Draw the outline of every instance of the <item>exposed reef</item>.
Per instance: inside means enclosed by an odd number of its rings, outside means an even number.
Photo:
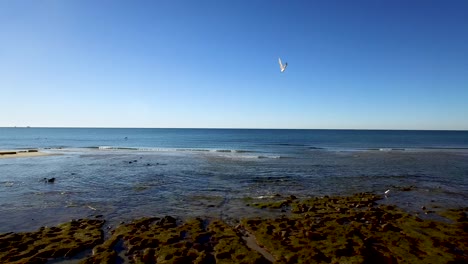
[[[118,258],[122,258],[126,261],[136,263],[224,263],[228,262],[233,263],[243,262],[248,263],[268,263],[261,254],[248,248],[235,230],[222,221],[216,220],[208,222],[199,218],[180,223],[170,216],[162,218],[145,218],[120,226],[112,232],[112,236],[102,244],[93,249],[93,255],[82,262],[85,263],[114,263]],[[123,258],[119,256],[118,245],[122,245],[126,249]]]
[[[274,219],[259,219],[255,218],[242,220],[242,226],[256,237],[258,243],[269,251],[279,263],[435,263],[463,262],[468,260],[468,232],[467,209],[450,210],[443,214],[456,222],[451,223],[428,220],[423,220],[416,216],[404,212],[394,206],[375,204],[381,197],[368,193],[363,193],[348,197],[327,197],[303,200],[289,199],[254,205],[263,208],[277,208],[288,209],[292,214]]]
[[[104,220],[92,220],[81,219],[77,220],[73,220],[67,223],[61,224],[55,227],[41,227],[37,232],[13,233],[0,234],[0,263],[45,263],[50,258],[72,257],[103,242],[103,233],[101,228],[104,223]]]
[[[281,212],[282,216],[267,218],[252,217],[241,219],[237,223],[225,222],[219,219],[201,218],[182,220],[168,216],[144,218],[121,224],[107,234],[106,239],[102,230],[103,220],[77,220],[54,227],[42,228],[35,232],[23,233],[9,233],[0,235],[0,262],[17,263],[33,262],[43,263],[50,259],[72,258],[83,263],[289,263],[468,263],[468,229],[467,208],[447,210],[439,214],[442,221],[425,220],[405,212],[394,206],[376,204],[381,197],[370,193],[361,193],[352,196],[344,197],[321,197],[306,199],[299,199],[293,196],[287,197],[275,196],[261,203],[249,203],[250,206]]]

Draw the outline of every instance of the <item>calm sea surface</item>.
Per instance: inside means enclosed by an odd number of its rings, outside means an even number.
[[[385,202],[396,204],[414,213],[422,213],[420,207],[437,208],[468,206],[468,131],[383,131],[361,130],[259,130],[237,129],[102,129],[80,128],[0,128],[0,149],[36,148],[55,155],[41,157],[0,159],[0,232],[32,230],[44,225],[51,225],[77,218],[101,215],[112,225],[141,216],[170,214],[178,217],[211,216],[228,220],[253,214],[268,215],[268,211],[245,207],[247,203],[277,194],[303,197],[352,193],[370,191],[382,194],[390,190]],[[54,184],[45,184],[43,178],[57,178]]]

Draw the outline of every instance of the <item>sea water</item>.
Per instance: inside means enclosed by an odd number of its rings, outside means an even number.
[[[386,190],[391,190],[382,202],[396,204],[414,213],[423,213],[420,208],[468,207],[468,131],[394,131],[372,130],[303,130],[197,129],[128,129],[72,128],[0,128],[0,149],[28,149],[35,148],[54,155],[39,157],[0,159],[0,232],[32,230],[44,225],[52,225],[75,218],[102,216],[110,226],[142,216],[171,215],[184,218],[200,216],[217,217],[227,220],[252,215],[270,215],[268,211],[245,206],[246,204],[276,195],[306,197],[329,195],[347,195],[359,192],[373,192],[383,195]],[[56,178],[55,183],[46,183],[44,179]]]

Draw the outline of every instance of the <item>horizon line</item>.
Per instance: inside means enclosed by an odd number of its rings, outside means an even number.
[[[243,130],[356,130],[379,131],[451,131],[468,132],[468,129],[413,129],[395,128],[391,129],[381,128],[253,128],[243,127],[239,128],[231,127],[89,127],[85,126],[81,127],[69,126],[0,126],[0,128],[56,128],[85,129],[202,129],[225,130],[236,130],[234,129]]]

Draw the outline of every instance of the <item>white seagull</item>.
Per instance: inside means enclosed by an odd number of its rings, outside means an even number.
[[[283,66],[283,64],[280,58],[277,60],[279,61],[280,69],[281,72],[284,72],[287,66],[288,66],[287,61]]]

